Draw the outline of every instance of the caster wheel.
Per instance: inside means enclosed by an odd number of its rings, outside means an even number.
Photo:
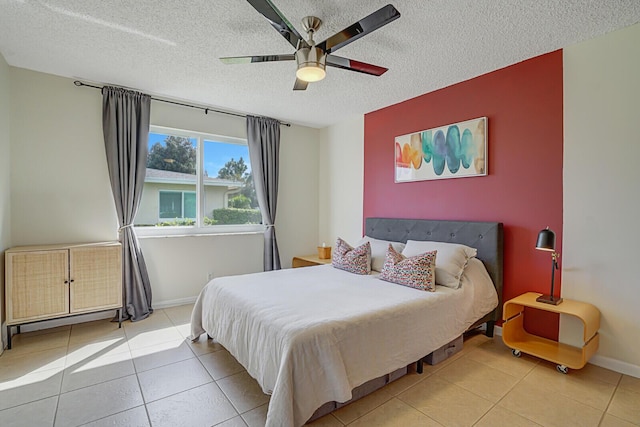
[[[563,365],[557,365],[556,367],[557,371],[563,374],[567,374],[569,372],[569,368]]]
[[[512,351],[512,355],[515,357],[521,357],[522,354],[520,350],[513,349]]]

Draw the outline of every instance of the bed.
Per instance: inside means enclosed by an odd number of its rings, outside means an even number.
[[[390,375],[415,362],[454,339],[466,330],[487,323],[487,334],[493,334],[493,322],[501,318],[502,270],[502,223],[367,218],[364,233],[371,238],[391,241],[424,240],[459,243],[478,248],[477,259],[482,261],[496,291],[494,299],[482,296],[487,292],[473,286],[462,286],[457,290],[437,286],[436,292],[423,292],[379,280],[375,275],[359,276],[336,269],[329,265],[228,277],[215,279],[204,288],[197,300],[192,316],[192,339],[206,333],[224,346],[271,397],[267,417],[267,426],[300,426],[329,402],[347,402],[376,381],[393,379]]]

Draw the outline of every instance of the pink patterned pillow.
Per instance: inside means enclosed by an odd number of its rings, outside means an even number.
[[[437,251],[433,251],[410,257],[406,257],[395,250],[390,243],[387,252],[385,262],[379,277],[382,280],[399,284],[418,289],[432,292],[435,291],[435,280],[434,275],[436,255]]]
[[[371,247],[369,241],[359,246],[355,249],[346,242],[340,238],[338,238],[333,251],[332,263],[335,268],[341,269],[352,273],[364,275],[369,274],[371,270]]]

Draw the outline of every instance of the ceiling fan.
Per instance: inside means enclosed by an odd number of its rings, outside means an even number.
[[[232,64],[281,61],[297,61],[296,81],[293,90],[305,90],[309,82],[315,82],[323,79],[326,74],[325,69],[326,65],[376,76],[380,76],[389,69],[386,68],[333,55],[335,51],[389,23],[400,17],[400,13],[390,4],[385,6],[325,40],[317,44],[313,39],[313,35],[320,27],[322,23],[321,19],[310,15],[301,20],[308,37],[306,41],[274,5],[270,0],[246,0],[297,50],[292,54],[231,57],[219,58],[224,64]]]

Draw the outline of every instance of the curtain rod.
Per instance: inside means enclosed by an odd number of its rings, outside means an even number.
[[[212,112],[246,118],[247,116],[242,114],[236,113],[220,110],[188,104],[164,99],[158,98],[151,96],[151,100],[192,108],[202,110],[204,110],[205,114],[208,114],[208,112]],[[76,80],[73,84],[78,87],[84,86],[88,87],[102,90],[104,87],[89,84]],[[278,120],[278,124],[289,127],[292,125]]]

